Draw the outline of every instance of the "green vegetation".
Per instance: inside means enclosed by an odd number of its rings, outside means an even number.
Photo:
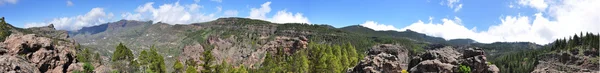
[[[139,62],[142,67],[143,70],[144,68],[146,72],[152,72],[161,73],[165,73],[166,71],[166,66],[164,62],[164,57],[158,53],[154,47],[151,47],[150,51],[148,52],[145,50],[141,52],[138,58]]]
[[[286,53],[283,49],[278,49],[278,51],[273,54],[267,53],[265,60],[261,66],[258,70],[254,70],[255,72],[264,73],[272,72],[279,73],[293,72],[308,73],[323,72],[334,73],[338,73],[345,72],[346,69],[352,67],[358,63],[358,59],[360,56],[355,52],[355,48],[350,44],[344,45],[329,45],[321,44],[309,43],[309,49],[303,49],[299,50],[295,53],[291,54]]]
[[[175,64],[173,65],[174,71],[174,73],[182,73],[183,65],[180,61],[175,61]]]
[[[132,52],[125,46],[121,43],[116,47],[116,51],[115,51],[111,60],[113,62],[113,66],[112,67],[116,69],[117,72],[134,72],[132,73],[143,71],[149,73],[166,73],[166,67],[163,56],[156,51],[158,50],[154,47],[151,47],[149,51],[144,50],[140,52],[140,54],[137,59],[134,59]],[[181,63],[178,64],[181,65]],[[181,69],[181,67],[178,68]]]
[[[92,66],[89,62],[85,62],[87,63],[84,63],[83,67],[84,71],[82,72],[89,73],[93,73],[94,71],[94,66]]]
[[[203,73],[212,73],[213,71],[213,67],[214,67],[211,62],[215,60],[215,59],[211,52],[213,51],[211,50],[207,50],[203,52],[203,57],[201,57],[201,59],[203,63],[199,65],[202,66],[203,70],[200,71]]]
[[[116,48],[115,52],[114,52],[112,57],[111,60],[113,64],[113,68],[120,72],[135,72],[139,69],[137,67],[139,66],[137,61],[133,60],[134,58],[134,57],[130,49],[129,49],[121,43],[119,43],[119,44]]]
[[[10,29],[10,25],[9,24],[5,22],[5,18],[3,17],[1,18],[0,19],[0,41],[4,41],[9,35],[10,37],[11,32]]]
[[[498,56],[497,58],[491,59],[500,69],[502,73],[518,73],[531,72],[538,63],[540,55],[543,54],[564,51],[568,51],[573,49],[584,50],[589,50],[592,48],[598,48],[599,40],[599,36],[591,33],[587,33],[584,35],[582,34],[573,36],[572,38],[558,39],[552,43],[547,46],[540,49],[531,50],[516,52],[508,53]],[[590,48],[576,48],[578,47],[592,47]]]
[[[471,73],[471,67],[470,67],[467,65],[461,65],[463,64],[459,65],[459,72],[462,73]]]
[[[195,67],[193,66],[188,66],[186,69],[186,73],[198,73]]]

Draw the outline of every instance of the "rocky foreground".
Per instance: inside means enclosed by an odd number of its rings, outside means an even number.
[[[452,47],[448,46],[444,47],[435,48],[431,50],[428,50],[424,53],[412,56],[410,54],[407,48],[400,45],[383,44],[372,47],[368,52],[368,54],[358,65],[353,68],[348,70],[348,72],[355,73],[394,73],[409,72],[413,73],[434,72],[446,73],[459,72],[461,71],[460,68],[462,66],[470,68],[470,72],[475,73],[498,73],[499,69],[494,65],[486,63],[486,58],[482,49],[478,48]]]
[[[66,31],[56,31],[51,25],[47,27],[37,28],[30,28],[35,30],[37,32],[29,32],[29,34],[26,32],[12,30],[12,34],[5,39],[0,45],[0,72],[3,73],[61,73],[70,72],[76,70],[83,70],[76,68],[81,68],[81,65],[76,65],[77,61],[75,60],[76,50],[76,43],[70,41],[66,35]],[[52,34],[58,32],[62,32],[62,37],[60,33],[58,34]],[[39,33],[47,33],[45,34],[37,34]],[[25,29],[29,31],[33,30]],[[44,29],[42,30],[36,30],[38,29]]]

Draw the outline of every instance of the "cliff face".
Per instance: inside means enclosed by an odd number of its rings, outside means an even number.
[[[45,27],[39,27],[27,29],[23,29],[15,28],[20,30],[11,30],[12,32],[0,45],[0,72],[5,73],[53,73],[70,72],[74,70],[80,70],[79,67],[71,66],[78,62],[75,60],[76,50],[76,43],[69,41],[66,31],[59,31],[54,29],[52,25]]]
[[[478,48],[450,47],[452,46],[438,47],[431,50],[428,50],[424,53],[416,55],[410,55],[408,49],[399,45],[395,45],[385,44],[375,46],[369,50],[368,54],[359,64],[348,72],[357,73],[371,72],[376,73],[393,73],[410,72],[414,73],[433,72],[449,73],[456,72],[462,72],[461,67],[468,67],[470,72],[475,73],[498,73],[499,69],[494,65],[486,63],[486,58],[482,49]]]
[[[382,45],[377,45],[372,47],[369,51],[367,56],[356,66],[350,70],[348,71],[355,73],[382,73],[380,72],[387,73],[399,73],[403,71],[401,70],[407,70],[410,56],[409,58],[409,52],[404,46],[388,44],[384,44]]]
[[[576,72],[580,73],[583,72],[596,73],[600,72],[599,68],[598,57],[598,53],[599,55],[598,49],[594,48],[592,48],[588,50],[581,50],[585,47],[575,47],[577,48],[567,51],[561,51],[554,53],[548,53],[540,55],[539,62],[535,67],[534,71],[531,73],[567,73]],[[586,47],[586,49],[588,48],[590,47]]]

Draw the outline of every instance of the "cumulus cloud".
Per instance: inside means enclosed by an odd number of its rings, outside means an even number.
[[[443,1],[443,2],[439,4],[446,5],[450,8],[454,10],[454,12],[457,12],[462,8],[463,4],[459,2],[461,1],[459,0],[445,0],[447,1]]]
[[[276,23],[310,23],[308,19],[308,18],[305,17],[301,14],[303,13],[296,13],[294,14],[290,12],[287,12],[286,10],[283,10],[279,11],[273,16],[272,21]]]
[[[71,0],[67,0],[66,4],[68,5],[66,6],[73,6],[74,5]]]
[[[67,30],[71,31],[74,30],[78,30],[82,28],[83,27],[87,27],[97,25],[103,23],[105,23],[112,19],[113,15],[112,13],[106,13],[103,8],[93,8],[92,10],[87,13],[83,15],[80,15],[72,17],[68,17],[54,18],[53,20],[46,22],[38,22],[26,23],[24,26],[27,28],[31,27],[35,27],[44,26],[50,24],[54,24],[55,28],[58,29],[63,30]]]
[[[263,4],[262,4],[260,8],[251,8],[250,15],[249,14],[248,18],[257,19],[266,19],[266,14],[270,12],[271,10],[270,6],[271,2],[267,2]]]
[[[544,1],[546,0],[520,0],[518,1],[519,5],[528,6],[529,6],[538,10],[539,11],[544,11],[548,6],[548,4]]]
[[[249,14],[248,18],[265,20],[277,23],[310,23],[308,18],[303,16],[303,14],[301,13],[295,13],[295,14],[284,9],[279,11],[274,15],[273,14],[272,18],[267,18],[267,14],[270,13],[271,9],[270,6],[271,2],[267,2],[263,4],[262,4],[260,8],[251,8],[251,10]]]
[[[580,32],[587,32],[600,33],[600,25],[598,25],[600,18],[600,5],[600,1],[596,0],[564,0],[566,1],[555,2],[558,4],[552,4],[547,7],[548,11],[537,13],[533,15],[521,16],[508,16],[502,17],[500,24],[489,26],[487,31],[477,31],[475,27],[470,29],[462,25],[461,24],[460,19],[456,18],[452,20],[444,18],[441,23],[425,23],[420,20],[402,29],[403,30],[409,29],[430,35],[440,37],[447,39],[470,38],[482,43],[503,42],[527,41],[541,44],[547,44],[559,38],[568,37]],[[543,15],[548,13],[549,17]]]
[[[123,19],[134,20],[151,20],[155,22],[161,22],[173,24],[186,24],[200,22],[208,21],[216,19],[214,15],[215,14],[207,14],[200,12],[199,13],[199,9],[203,7],[202,6],[195,4],[184,5],[180,5],[179,2],[178,2],[171,4],[164,4],[157,7],[151,6],[155,3],[151,2],[149,2],[141,6],[139,6],[135,11],[138,13],[126,13],[122,14]]]
[[[0,5],[9,4],[15,4],[19,1],[17,0],[0,0]]]
[[[367,21],[364,23],[360,24],[360,26],[362,26],[378,31],[384,31],[391,30],[400,31],[400,30],[392,25],[380,24],[376,23],[378,22],[373,21],[369,21],[371,20]]]

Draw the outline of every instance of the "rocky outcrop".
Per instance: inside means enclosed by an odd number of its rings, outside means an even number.
[[[598,53],[596,48],[589,49],[582,50],[581,47],[578,47],[567,51],[559,51],[556,53],[548,53],[540,55],[538,63],[534,69],[535,70],[531,73],[600,73],[599,66],[600,68],[600,63],[598,63]]]
[[[353,68],[349,69],[348,71],[352,73],[399,73],[403,70],[407,70],[408,69],[409,55],[408,57],[409,52],[404,46],[388,44],[385,44],[381,45],[373,46],[368,52],[368,56],[365,57],[364,60],[361,60],[358,65]]]
[[[0,72],[14,72],[35,73],[40,72],[51,73],[70,72],[69,68],[72,64],[76,62],[75,59],[75,43],[64,40],[57,40],[53,38],[43,37],[39,35],[33,34],[29,34],[13,33],[2,43],[0,43],[1,50],[0,59],[5,61],[0,61]]]
[[[460,49],[454,49],[456,48],[452,47],[447,46],[447,47],[440,48],[432,50],[429,50],[425,53],[417,56],[412,59],[409,65],[411,66],[410,72],[415,72],[419,73],[424,72],[439,72],[444,73],[455,72],[459,72],[459,68],[461,65],[470,67],[471,72],[474,73],[495,73],[499,72],[499,69],[494,65],[488,65],[486,62],[486,58],[484,53],[482,49],[480,48],[469,48],[457,47]]]

